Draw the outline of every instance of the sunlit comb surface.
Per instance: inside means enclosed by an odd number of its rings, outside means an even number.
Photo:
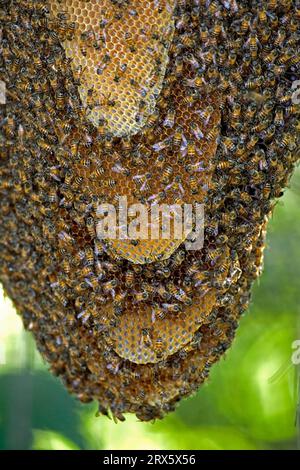
[[[173,409],[179,400],[195,391],[208,376],[210,368],[230,346],[241,315],[249,304],[251,284],[261,272],[266,224],[276,198],[281,196],[299,156],[299,105],[294,98],[295,82],[300,74],[300,7],[298,1],[262,1],[258,2],[209,0],[97,1],[5,1],[1,3],[1,48],[0,79],[6,86],[6,103],[1,105],[0,214],[0,279],[23,319],[25,327],[34,333],[39,351],[49,363],[54,374],[61,376],[67,388],[83,402],[98,400],[100,411],[123,421],[125,412],[135,413],[141,421],[160,418]],[[98,240],[96,231],[99,203],[117,204],[121,196],[127,196],[129,204],[142,202],[150,209],[153,204],[205,203],[204,249],[188,252],[182,239],[152,240]]]

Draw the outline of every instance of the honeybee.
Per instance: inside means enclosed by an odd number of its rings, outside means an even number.
[[[237,58],[237,56],[236,52],[232,51],[230,51],[228,55],[228,61],[230,66],[234,66],[236,62]]]
[[[194,39],[192,35],[187,33],[182,35],[181,36],[181,42],[184,47],[188,48],[192,48],[194,45]]]
[[[260,10],[259,10],[258,14],[258,18],[261,23],[265,24],[267,21],[267,15],[266,10],[262,9]]]
[[[206,42],[207,42],[209,33],[207,26],[203,25],[201,25],[200,30],[200,37],[201,41]]]
[[[114,290],[118,283],[117,279],[112,279],[106,282],[102,284],[104,285],[102,285],[104,290],[106,291],[110,291]]]
[[[35,67],[37,70],[41,70],[43,67],[42,61],[41,60],[39,56],[34,56],[33,59],[33,63]]]
[[[153,343],[153,349],[156,354],[156,356],[160,359],[163,355],[163,353],[165,349],[165,345],[163,339],[160,337],[156,337]]]
[[[248,14],[245,14],[241,22],[240,29],[243,34],[244,34],[249,30],[252,17],[251,13],[246,13]]]
[[[191,189],[192,194],[197,194],[199,190],[199,187],[197,179],[194,175],[191,175],[189,179],[189,185]]]
[[[175,314],[179,313],[182,309],[179,304],[177,304],[163,303],[162,306],[164,310],[168,313]]]
[[[163,170],[162,175],[162,181],[166,182],[166,180],[167,182],[173,173],[173,167],[169,165],[166,165]]]
[[[88,232],[92,239],[95,235],[95,230],[94,221],[93,217],[88,217],[86,221],[86,225]]]
[[[228,151],[233,152],[233,151],[235,148],[235,143],[233,139],[229,137],[224,137],[222,141],[222,144],[224,148],[226,154],[228,154]]]
[[[53,188],[50,188],[48,195],[48,200],[50,204],[54,204],[57,203],[58,199],[57,192],[55,187],[51,187]]]
[[[147,347],[151,347],[152,345],[151,332],[150,328],[142,328],[141,333],[141,345],[146,345]]]
[[[247,42],[247,45],[249,45],[250,52],[252,59],[256,59],[257,58],[259,42],[257,35],[255,32],[251,32],[249,38]]]
[[[200,116],[205,125],[207,125],[214,111],[213,107],[212,106],[208,106],[206,109],[198,111],[198,113]]]
[[[215,15],[219,9],[219,5],[217,1],[216,0],[212,0],[209,5],[208,9],[208,13],[211,15]]]
[[[208,142],[215,141],[219,134],[219,129],[216,127],[213,128],[207,133],[206,138]]]
[[[174,126],[175,120],[175,109],[171,107],[167,114],[163,122],[163,125],[166,127],[172,128]]]
[[[148,299],[149,295],[146,291],[138,291],[134,293],[134,298],[136,302],[142,302]]]
[[[69,274],[71,270],[71,265],[67,259],[64,259],[61,264],[61,267],[63,271],[67,274]]]
[[[280,145],[282,147],[286,147],[290,148],[291,144],[293,144],[294,140],[293,136],[289,133],[285,133],[282,138]]]
[[[268,141],[272,139],[276,131],[276,128],[274,124],[273,124],[267,128],[263,136],[266,141]]]
[[[94,252],[92,248],[91,247],[87,247],[86,249],[85,247],[84,255],[87,265],[90,266],[94,264]]]
[[[196,147],[194,142],[193,141],[189,141],[187,145],[187,156],[190,158],[194,158],[196,155]]]

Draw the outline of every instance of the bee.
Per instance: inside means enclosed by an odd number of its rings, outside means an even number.
[[[259,133],[266,129],[268,126],[268,120],[266,119],[264,120],[263,120],[259,122],[254,126],[253,127],[253,131]]]
[[[251,175],[251,178],[254,184],[260,184],[263,180],[263,175],[258,171],[254,169],[250,169],[252,170],[249,170],[249,175]]]
[[[276,130],[276,126],[273,124],[267,128],[263,136],[266,141],[268,141],[272,139],[275,134]]]
[[[277,15],[272,13],[269,13],[269,18],[270,24],[274,31],[275,30],[276,30],[278,26],[278,22],[279,20]]]
[[[252,134],[250,137],[250,138],[246,145],[246,149],[249,150],[253,149],[257,143],[259,139],[259,136],[256,134]]]
[[[153,127],[155,124],[159,116],[159,111],[157,110],[155,110],[154,113],[152,113],[149,117],[147,121],[147,127]]]
[[[269,40],[272,33],[272,29],[270,27],[266,26],[261,30],[260,34],[261,38],[261,43],[263,44],[267,44]]]
[[[258,14],[258,18],[261,23],[265,24],[267,21],[267,15],[266,10],[262,9],[260,10],[259,10]]]
[[[175,286],[173,282],[168,282],[167,284],[167,288],[170,294],[174,297],[176,296],[178,292],[178,288]]]
[[[86,291],[87,287],[87,286],[86,282],[79,282],[81,283],[77,283],[74,288],[75,292],[80,295],[81,294],[85,291]]]
[[[150,328],[142,328],[141,333],[141,345],[146,345],[147,347],[151,347],[152,345],[151,332]]]
[[[64,294],[60,292],[55,292],[54,294],[57,300],[61,305],[65,307],[68,303],[68,301]]]
[[[169,180],[173,173],[173,167],[169,165],[166,165],[163,170],[162,175],[162,181],[166,182],[167,181]]]
[[[173,108],[171,108],[168,112],[166,116],[164,121],[163,122],[163,126],[171,128],[174,126],[175,120],[175,109]]]
[[[193,141],[189,141],[187,147],[187,154],[189,158],[194,158],[196,155],[196,147],[194,142]]]
[[[234,211],[229,211],[222,213],[221,218],[221,222],[223,226],[227,226],[234,222],[236,218],[236,215]]]
[[[286,108],[286,113],[287,115],[292,114],[299,114],[300,112],[300,108],[299,104],[294,104],[294,103],[292,104]]]
[[[156,354],[157,358],[159,358],[160,359],[163,355],[163,353],[165,349],[165,345],[163,340],[161,337],[157,337],[153,343],[153,349]]]
[[[280,27],[282,28],[279,28],[276,38],[274,42],[275,47],[281,46],[283,43],[285,39],[286,35],[286,29],[284,27]]]
[[[284,159],[287,164],[290,164],[294,162],[293,157],[293,153],[289,150],[287,150],[284,154]]]
[[[102,284],[103,290],[106,291],[114,291],[114,290],[117,285],[118,284],[116,279],[112,279]]]
[[[228,62],[230,66],[234,66],[236,62],[237,58],[237,55],[235,51],[230,51],[228,55]]]
[[[241,114],[241,110],[242,108],[240,103],[234,103],[232,110],[232,118],[236,120],[237,119],[239,119]]]
[[[278,61],[280,65],[285,64],[291,60],[294,54],[293,50],[291,48],[289,49],[285,49],[283,53],[278,57]]]
[[[263,61],[268,65],[270,65],[275,62],[276,59],[278,55],[278,53],[277,51],[273,49],[273,50],[268,53],[268,54],[263,57]]]
[[[256,34],[257,33],[251,32],[248,40],[247,43],[249,46],[250,52],[252,59],[256,59],[258,54],[258,49],[259,41]]]
[[[208,106],[206,109],[198,111],[198,113],[200,116],[205,125],[207,125],[214,111],[212,106]]]
[[[84,255],[86,262],[88,266],[92,266],[94,263],[94,252],[92,248],[91,247],[87,247],[86,249],[85,247]]]
[[[149,283],[143,282],[141,285],[142,290],[143,290],[149,294],[150,295],[154,295],[155,291],[155,289],[154,285],[153,285]]]
[[[100,285],[98,277],[94,274],[92,273],[86,280],[86,281],[94,291],[98,290]]]
[[[37,70],[41,70],[43,68],[43,64],[40,58],[41,57],[35,56],[33,58],[33,62],[34,66],[36,69]]]
[[[170,296],[166,289],[164,285],[160,284],[157,288],[157,292],[160,297],[167,300],[169,297]]]
[[[208,261],[211,263],[217,262],[216,261],[221,255],[220,249],[218,248],[214,249],[211,249],[208,251],[206,256]]]
[[[222,141],[222,144],[224,148],[226,154],[228,154],[228,150],[230,152],[233,152],[235,148],[235,143],[233,139],[229,137],[224,137]]]
[[[245,146],[243,142],[239,142],[236,147],[234,154],[239,157],[241,157],[245,152]]]
[[[204,137],[204,135],[199,126],[194,122],[191,123],[191,128],[196,139],[199,140],[203,139]],[[175,136],[174,137],[175,139]]]
[[[265,183],[263,189],[263,191],[262,192],[265,199],[269,199],[271,194],[271,184],[269,183]]]
[[[163,304],[162,305],[163,309],[168,313],[175,314],[179,313],[182,309],[179,304],[170,304],[165,303]]]
[[[201,25],[200,30],[200,37],[201,41],[205,43],[206,42],[208,41],[208,37],[209,33],[207,26],[203,25]]]
[[[48,195],[48,202],[51,204],[53,204],[57,203],[58,199],[57,192],[55,187],[51,187],[53,188],[50,188]]]
[[[65,95],[63,91],[61,90],[57,90],[55,96],[57,108],[62,109],[64,107],[65,101]]]
[[[217,127],[212,128],[208,133],[207,132],[206,138],[208,142],[210,142],[215,141],[219,134],[219,131]]]
[[[48,153],[51,153],[52,152],[52,148],[50,144],[49,145],[46,141],[42,140],[39,140],[38,143],[39,147],[43,150]]]
[[[285,133],[282,137],[280,144],[280,147],[286,147],[290,148],[291,144],[294,140],[292,135],[289,133]]]
[[[61,267],[64,272],[64,273],[69,274],[71,270],[71,266],[68,260],[66,259],[64,259],[61,264]]]
[[[216,0],[212,0],[209,5],[208,9],[208,13],[211,15],[215,15],[217,12],[219,8],[219,5],[217,1]]]
[[[278,0],[268,0],[267,5],[269,9],[273,10],[277,8],[278,4]]]
[[[145,291],[138,291],[134,293],[134,298],[136,302],[142,302],[147,300],[149,296],[149,294]]]
[[[233,70],[231,74],[231,78],[236,84],[240,84],[244,81],[243,80],[242,76],[239,70],[237,69],[235,70]]]
[[[199,190],[199,187],[197,179],[194,175],[191,175],[189,179],[189,185],[191,189],[192,194],[197,194]]]
[[[131,149],[131,142],[130,138],[124,138],[126,137],[122,138],[122,145],[125,152],[129,152]]]
[[[246,113],[245,111],[245,116],[248,120],[252,120],[254,117],[257,111],[257,107],[256,103],[251,103],[247,108]]]
[[[216,38],[221,34],[222,30],[222,23],[220,21],[216,21],[216,22],[212,30],[212,36]]]
[[[262,119],[266,119],[270,114],[274,107],[274,102],[272,100],[268,100],[263,106],[261,112],[260,111],[259,115]]]
[[[86,221],[86,225],[88,232],[92,239],[95,235],[95,230],[94,221],[93,217],[88,217]]]
[[[6,134],[9,138],[12,138],[14,136],[15,130],[15,123],[14,119],[10,116],[9,115],[6,119],[6,122],[4,127]]]
[[[115,187],[117,183],[116,180],[110,179],[103,181],[102,183],[104,187],[109,188],[113,188]]]
[[[250,24],[252,17],[251,13],[247,13],[243,18],[241,22],[240,29],[241,27],[241,32],[244,34],[249,30],[250,26]]]
[[[192,35],[187,33],[181,36],[181,42],[184,47],[188,48],[192,48],[194,45],[194,39]]]

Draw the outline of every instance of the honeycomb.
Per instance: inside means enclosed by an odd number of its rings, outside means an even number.
[[[128,2],[113,2],[109,0],[92,0],[88,2],[77,0],[67,0],[63,2],[56,0],[49,3],[51,17],[61,19],[63,23],[59,27],[64,39],[62,43],[67,57],[71,59],[71,66],[74,74],[81,78],[78,90],[89,120],[98,128],[104,120],[106,131],[114,136],[126,136],[135,134],[144,126],[147,119],[155,107],[156,97],[160,94],[168,62],[168,53],[174,30],[173,12],[175,0],[149,1],[132,0]]]
[[[281,197],[298,160],[300,144],[299,125],[300,107],[293,100],[294,82],[300,74],[300,9],[298,1],[225,2],[216,0],[152,1],[48,1],[3,0],[0,7],[1,35],[0,79],[6,86],[6,104],[0,106],[0,280],[22,318],[26,329],[32,332],[39,350],[54,374],[60,376],[68,390],[84,403],[97,399],[101,413],[122,421],[128,412],[145,421],[161,418],[174,409],[179,400],[195,392],[208,377],[211,366],[221,358],[231,345],[242,314],[248,308],[253,281],[261,274],[267,223],[277,199]],[[141,201],[148,209],[157,204],[204,204],[205,219],[204,244],[201,250],[189,251],[184,244],[185,237],[153,240],[101,240],[97,234],[100,204],[117,204],[124,195],[130,205]],[[153,64],[147,46],[156,49],[156,61],[160,68],[151,92],[144,97],[144,113],[140,122],[135,122],[137,89],[134,80],[144,86],[153,75]],[[106,45],[110,58],[101,75],[93,76]],[[108,108],[101,102],[101,115],[95,108],[93,99],[107,99]],[[127,63],[119,80],[113,80],[123,63],[120,49]],[[152,28],[149,46],[141,39]]]
[[[166,359],[191,342],[196,332],[210,313],[215,301],[215,296],[213,292],[209,292],[201,297],[195,299],[193,305],[185,308],[183,314],[176,315],[161,319],[159,317],[160,312],[150,307],[146,304],[144,308],[133,304],[121,318],[120,322],[113,332],[111,337],[114,342],[114,349],[119,356],[137,364],[157,363],[161,360]]]

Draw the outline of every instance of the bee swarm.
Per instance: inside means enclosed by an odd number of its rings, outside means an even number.
[[[126,412],[135,413],[140,420],[160,418],[173,409],[178,401],[194,392],[207,378],[211,367],[231,345],[240,316],[248,308],[251,285],[261,271],[266,224],[274,206],[274,200],[282,195],[299,157],[300,106],[292,102],[293,82],[300,77],[300,2],[296,0],[245,1],[225,0],[158,0],[48,1],[2,0],[0,8],[0,78],[6,85],[6,104],[0,106],[0,280],[22,317],[26,328],[34,334],[39,351],[51,366],[52,372],[62,378],[67,388],[83,402],[98,400],[100,411],[122,421]],[[198,251],[187,251],[183,243],[168,241],[115,242],[104,243],[96,237],[97,207],[101,202],[116,203],[120,195],[127,195],[129,202],[205,203],[205,247]]]

